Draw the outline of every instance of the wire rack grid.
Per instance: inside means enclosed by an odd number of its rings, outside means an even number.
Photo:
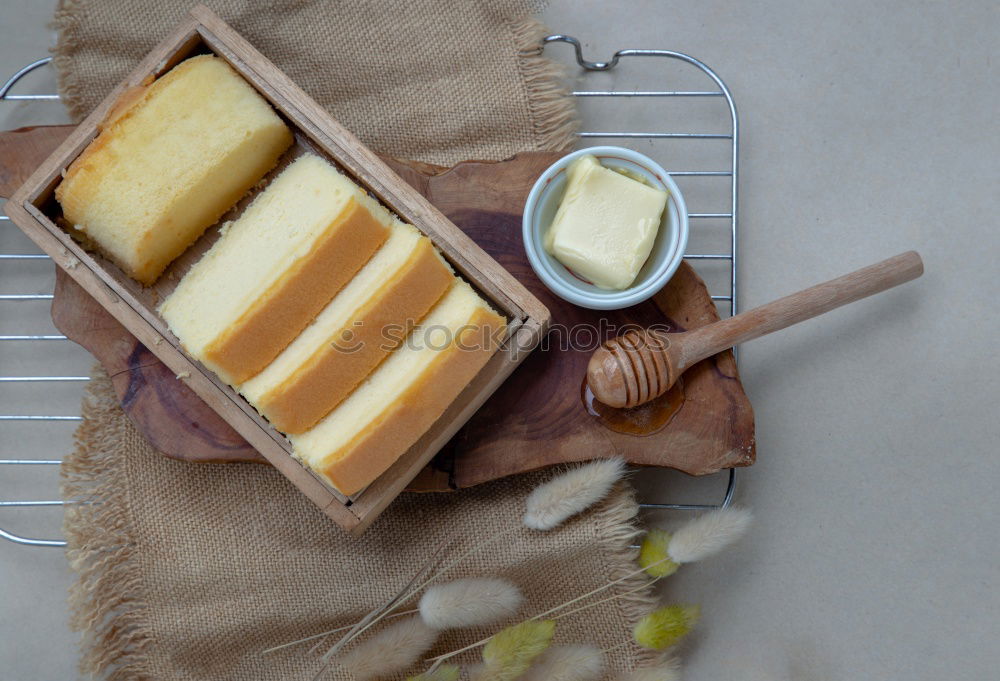
[[[590,139],[614,139],[625,145],[643,141],[652,144],[678,140],[702,141],[719,140],[728,143],[728,162],[724,168],[704,170],[674,170],[670,174],[679,184],[695,178],[710,180],[719,184],[712,192],[716,199],[722,197],[724,209],[718,212],[688,212],[692,226],[722,224],[728,228],[725,238],[729,248],[686,253],[685,258],[700,268],[705,261],[728,263],[727,291],[711,296],[724,313],[736,314],[738,305],[738,199],[739,121],[734,99],[722,79],[704,63],[684,53],[653,49],[625,49],[616,51],[609,61],[597,62],[585,59],[581,42],[569,35],[551,35],[543,39],[542,48],[554,42],[571,45],[581,75],[613,70],[624,60],[651,60],[680,62],[696,69],[711,85],[711,89],[575,89],[572,94],[581,100],[618,102],[623,100],[684,101],[709,99],[719,101],[728,109],[729,130],[720,132],[637,131],[585,131],[577,133],[583,145]],[[47,268],[48,256],[39,252],[21,253],[2,252],[0,258],[0,315],[18,322],[23,316],[18,309],[28,304],[52,300],[52,293],[4,290],[9,278],[4,276],[4,268],[15,263]],[[27,75],[50,64],[52,58],[42,58],[20,68],[0,87],[0,102],[34,102],[59,101],[59,94],[16,94],[13,89]],[[725,479],[725,490],[721,500],[715,503],[688,504],[643,502],[641,508],[686,511],[696,511],[729,506],[736,488],[736,469],[717,474]],[[49,383],[86,383],[90,378],[85,375],[0,375],[1,391],[14,391],[25,386],[37,386]],[[69,341],[64,335],[34,332],[26,327],[22,333],[0,333],[0,354],[8,344],[26,343],[44,353],[53,345]],[[75,422],[83,420],[78,414],[21,414],[1,413],[0,418],[0,437],[8,437],[2,431],[6,424],[20,422],[43,428],[56,422]],[[0,500],[0,510],[57,508],[74,502],[55,499]],[[65,547],[65,540],[27,537],[4,529],[0,521],[0,538],[23,546],[46,547]],[[60,459],[0,458],[0,470],[23,470],[29,467],[57,467]],[[0,214],[0,229],[14,229],[5,215]]]

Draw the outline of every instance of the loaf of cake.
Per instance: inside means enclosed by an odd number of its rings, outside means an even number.
[[[66,171],[54,194],[75,236],[96,247],[131,277],[146,285],[153,283],[166,267],[272,168],[282,153],[293,143],[292,133],[266,101],[223,60],[209,54],[186,59],[150,85],[128,91],[102,126],[100,133]]]
[[[345,495],[357,493],[383,473],[427,431],[495,353],[505,328],[505,319],[495,311],[463,280],[457,280],[400,346],[393,352],[343,401],[315,426],[304,433],[290,436],[294,455]]]
[[[223,234],[186,274],[158,310],[186,351],[231,385],[238,386],[265,368],[298,335],[363,266],[389,236],[393,215],[321,157],[307,153],[290,164],[259,194],[238,219],[222,228]]]
[[[280,432],[301,433],[316,423],[340,402],[402,341],[406,334],[428,311],[455,279],[450,267],[438,253],[428,238],[411,226],[394,219],[391,236],[354,278],[323,310],[312,323],[266,368],[238,389]]]

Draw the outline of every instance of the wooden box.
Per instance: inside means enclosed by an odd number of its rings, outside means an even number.
[[[196,6],[171,35],[161,42],[24,183],[5,205],[8,215],[26,234],[240,434],[340,526],[356,533],[362,532],[538,344],[549,323],[549,311],[510,274],[332,118],[270,62],[206,7]],[[325,156],[402,218],[427,234],[450,262],[508,321],[505,343],[428,432],[387,471],[362,492],[346,498],[292,457],[290,444],[234,390],[185,353],[155,309],[190,266],[219,235],[215,225],[167,269],[154,286],[144,288],[103,257],[83,249],[59,224],[60,210],[52,195],[65,169],[97,135],[99,125],[124,90],[153,80],[187,57],[209,51],[224,59],[269,101],[295,132],[296,143],[279,165],[279,169],[307,149]],[[233,219],[249,201],[247,197],[218,223]]]

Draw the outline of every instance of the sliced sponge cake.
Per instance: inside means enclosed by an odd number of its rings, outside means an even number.
[[[466,282],[457,279],[449,290],[399,347],[342,402],[318,424],[303,434],[290,436],[294,455],[327,480],[343,494],[350,495],[360,491],[391,466],[441,415],[498,349],[498,340],[505,327],[505,320],[488,306]]]
[[[100,133],[69,168],[55,193],[68,222],[134,279],[150,285],[168,265],[271,169],[294,140],[290,131],[265,100],[224,61],[208,54],[185,60],[147,87],[128,91]]]
[[[307,154],[296,160],[278,175],[181,280],[175,290],[158,309],[186,350],[231,385],[240,385],[266,367],[308,324],[369,259],[390,234],[391,214],[350,180],[318,156]]]
[[[400,341],[442,295],[454,279],[451,270],[427,238],[412,227],[396,220],[387,241],[355,277],[296,339],[266,368],[240,387],[240,391],[280,432],[300,433],[312,426],[343,400]]]

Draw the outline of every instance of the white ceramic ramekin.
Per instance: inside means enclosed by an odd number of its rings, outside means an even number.
[[[642,154],[622,147],[602,146],[582,149],[569,154],[551,165],[536,181],[528,197],[523,213],[522,234],[527,257],[536,274],[548,288],[563,299],[585,308],[603,310],[626,308],[648,299],[665,286],[681,263],[688,239],[688,213],[682,194],[668,173],[658,164]],[[600,289],[578,277],[548,253],[543,246],[543,237],[553,220],[565,190],[567,166],[583,154],[593,154],[604,166],[623,168],[642,175],[654,186],[668,190],[669,196],[661,225],[649,257],[630,288],[619,291]]]

